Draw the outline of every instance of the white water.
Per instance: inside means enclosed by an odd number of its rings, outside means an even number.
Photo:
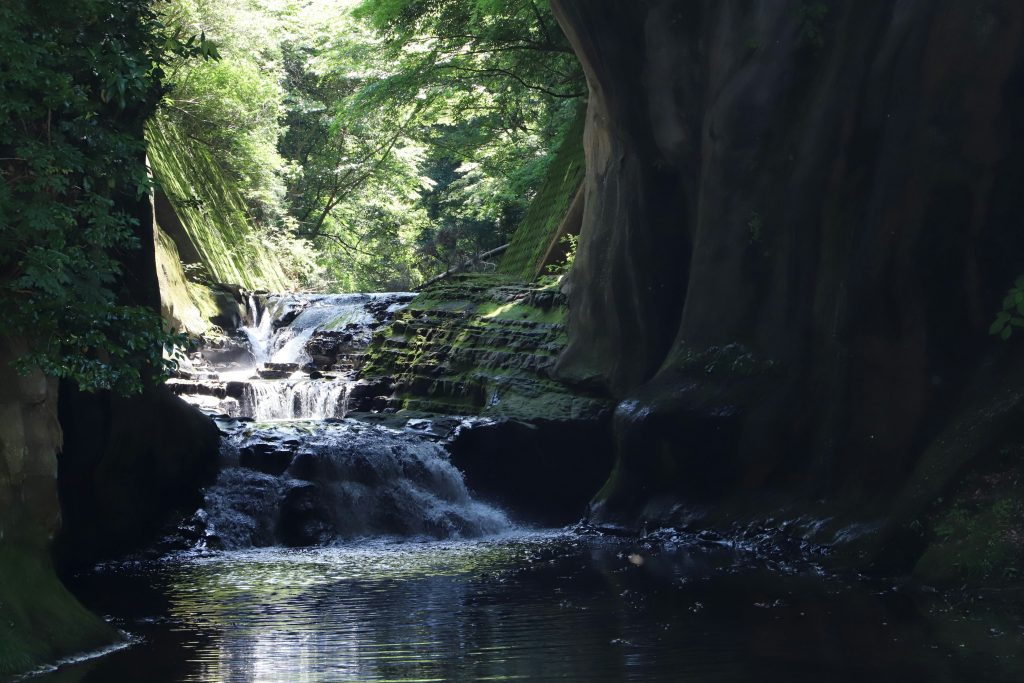
[[[311,419],[344,418],[347,412],[346,399],[350,382],[341,380],[288,379],[290,380],[253,380],[246,386],[241,403],[241,413],[261,421]]]
[[[358,537],[386,536],[447,538],[484,536],[506,532],[513,527],[502,511],[473,498],[442,445],[424,440],[420,435],[347,421],[341,423],[299,426],[294,423],[248,426],[223,424],[228,431],[221,450],[224,466],[215,484],[207,491],[204,508],[208,516],[208,532],[217,537],[223,547],[235,549],[281,544],[296,545],[321,545]],[[282,452],[294,453],[286,470],[279,476],[258,470],[263,457],[275,462]],[[250,461],[241,460],[249,452]]]
[[[267,298],[265,306],[261,308],[255,295],[250,295],[249,304],[250,324],[242,328],[252,346],[257,365],[265,363],[307,363],[310,359],[304,348],[313,335],[320,330],[337,331],[347,329],[351,326],[364,327],[373,322],[373,316],[364,308],[368,302],[395,295],[358,293],[335,295],[272,295]],[[290,323],[275,330],[273,323],[301,308],[299,315]]]
[[[337,368],[330,378],[313,379],[299,369],[282,379],[263,379],[257,374],[268,364],[294,364],[301,367],[313,361],[306,346],[318,331],[327,331],[351,334],[355,341],[368,341],[371,326],[377,319],[366,305],[401,296],[397,294],[359,294],[334,295],[302,294],[267,295],[248,295],[246,323],[240,330],[246,337],[254,359],[251,367],[213,366],[223,382],[239,381],[245,383],[241,398],[221,400],[210,396],[194,396],[191,400],[207,409],[263,421],[286,420],[318,420],[344,417],[347,412],[347,398],[352,380]],[[390,313],[406,304],[396,301],[387,308]]]

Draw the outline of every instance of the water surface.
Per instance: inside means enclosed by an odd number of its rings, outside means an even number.
[[[785,571],[764,566],[744,553],[720,544],[653,544],[557,532],[520,532],[498,539],[462,541],[368,541],[308,550],[267,549],[181,555],[168,560],[114,563],[77,578],[75,587],[86,603],[138,638],[138,644],[115,654],[34,679],[41,682],[266,682],[556,680],[589,681],[797,682],[868,681],[1024,681],[1021,613],[1011,606],[950,600],[896,588],[824,577],[811,566]]]

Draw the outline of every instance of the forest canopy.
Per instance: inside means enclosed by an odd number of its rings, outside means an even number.
[[[215,43],[219,60],[187,60],[168,72],[168,93],[157,115],[188,138],[208,147],[221,167],[242,188],[257,234],[274,246],[302,286],[327,291],[406,289],[467,259],[507,242],[542,180],[553,149],[569,126],[585,89],[581,71],[546,4],[532,0],[306,0],[173,0],[159,5],[165,21]]]
[[[538,189],[555,148],[572,121],[585,88],[581,71],[546,3],[527,0],[57,0],[47,3],[13,0],[0,4],[0,302],[7,335],[29,343],[19,366],[74,381],[83,388],[135,391],[173,365],[168,359],[184,339],[167,332],[141,274],[152,213],[147,196],[155,187],[147,169],[145,132],[174,130],[173,139],[199,146],[242,195],[253,238],[274,251],[295,285],[323,291],[408,289],[465,260],[507,242]]]

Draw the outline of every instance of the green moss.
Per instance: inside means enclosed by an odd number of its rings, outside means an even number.
[[[555,324],[563,323],[565,319],[565,309],[561,307],[544,310],[522,302],[509,302],[502,304],[491,302],[477,306],[476,313],[479,317],[501,320],[519,320]]]
[[[542,260],[568,210],[585,174],[585,157],[582,142],[586,116],[586,107],[581,107],[573,124],[556,152],[537,197],[532,201],[522,222],[517,228],[499,265],[499,272],[528,280],[534,279],[539,273]]]
[[[915,575],[926,582],[944,584],[964,580],[974,582],[998,582],[1020,578],[1020,562],[1024,557],[1021,534],[1024,515],[1020,501],[1003,499],[980,509],[972,509],[958,505],[949,511],[934,528],[936,539],[928,548],[915,567]]]
[[[263,289],[274,291],[286,291],[290,284],[278,260],[253,228],[243,200],[234,183],[217,164],[210,152],[202,143],[186,138],[169,123],[156,119],[148,127],[149,159],[157,182],[169,199],[206,271],[217,282],[240,285],[252,290]]]
[[[89,612],[72,596],[58,579],[45,553],[0,544],[0,676],[23,672],[77,653],[99,648],[116,641],[119,636],[111,627]]]
[[[460,414],[476,414],[531,419],[535,418],[562,419],[594,414],[604,407],[604,400],[586,396],[552,379],[550,370],[566,342],[564,299],[552,288],[524,284],[506,276],[490,275],[461,275],[434,286],[419,296],[389,327],[376,334],[360,374],[366,379],[393,377],[401,387],[392,400],[392,406],[408,410]]]
[[[178,331],[183,331],[195,336],[202,336],[211,331],[210,319],[218,314],[218,308],[212,292],[204,285],[189,281],[184,274],[177,248],[174,242],[159,226],[155,226],[156,265],[161,295],[161,315]]]
[[[934,584],[950,584],[963,581],[974,583],[1001,583],[1021,580],[1020,568],[1024,558],[1024,486],[1019,475],[1019,463],[1024,447],[1018,445],[1001,449],[998,458],[999,464],[969,474],[949,501],[939,499],[936,511],[926,522],[929,545],[917,563],[914,572],[919,579]]]

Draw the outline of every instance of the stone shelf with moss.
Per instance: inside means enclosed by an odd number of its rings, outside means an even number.
[[[553,366],[566,340],[564,328],[565,299],[554,284],[525,284],[513,278],[491,274],[461,274],[439,283],[418,296],[392,323],[375,335],[360,374],[364,382],[387,394],[389,408],[437,413],[481,415],[524,420],[571,420],[595,418],[610,406],[606,399],[566,385],[553,377]]]

